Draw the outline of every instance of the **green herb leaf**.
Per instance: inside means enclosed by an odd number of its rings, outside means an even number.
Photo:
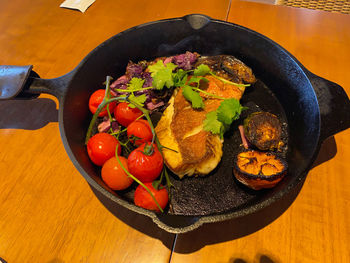
[[[196,76],[203,76],[207,74],[211,71],[209,67],[210,66],[204,65],[206,64],[202,64],[198,66],[194,71],[193,75]]]
[[[240,103],[238,99],[230,98],[232,99],[227,99],[223,100],[217,110],[217,117],[218,121],[222,122],[225,126],[230,126],[233,121],[238,119],[240,115],[243,108]]]
[[[212,133],[213,134],[219,134],[222,139],[225,130],[222,122],[218,121],[217,116],[217,111],[212,111],[208,113],[207,112],[205,120],[203,122],[203,126],[205,131],[208,131]]]
[[[185,85],[187,81],[188,76],[187,72],[182,69],[177,70],[175,73],[173,73],[174,86],[179,87],[181,87]]]
[[[196,84],[197,88],[199,86],[199,82],[204,78],[200,77],[196,77],[192,76],[189,80],[188,82],[189,86],[191,84]]]
[[[155,64],[149,66],[148,68],[151,73],[153,80],[152,84],[155,89],[160,90],[165,86],[168,88],[170,88],[175,85],[174,84],[173,75],[173,70],[177,67],[176,65],[172,63],[167,63],[165,66],[162,60],[158,60]]]
[[[142,89],[143,85],[145,81],[144,79],[134,77],[134,78],[131,79],[127,86],[129,90],[133,91],[134,90],[138,90]]]
[[[129,97],[130,100],[138,104],[142,107],[143,107],[145,102],[147,98],[146,94],[141,94],[143,95],[135,96],[132,92]],[[136,108],[134,107],[136,106],[131,103],[130,102],[128,106],[131,108]]]
[[[185,98],[189,101],[191,102],[193,108],[196,109],[200,109],[204,108],[204,103],[202,98],[199,94],[199,93],[193,90],[190,86],[187,85],[183,87],[182,93]]]
[[[165,67],[163,61],[164,60],[158,60],[157,62],[153,64],[148,66],[148,69],[151,73],[152,78],[158,71],[164,69]]]

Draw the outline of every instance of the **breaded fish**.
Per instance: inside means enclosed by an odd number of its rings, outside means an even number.
[[[209,112],[214,111],[219,107],[221,100],[201,94],[204,101],[204,109],[197,110],[192,108],[191,104],[185,98],[182,94],[182,88],[174,90],[174,93],[169,101],[169,105],[164,112],[155,129],[158,138],[161,144],[173,150],[164,148],[163,152],[166,165],[176,174],[181,178],[186,175],[204,175],[210,173],[219,163],[223,154],[222,150],[223,140],[221,140],[219,135],[215,135],[203,129],[203,122]],[[208,83],[202,83],[200,88],[212,94],[227,98],[235,98],[239,100],[243,96],[244,88],[223,82],[215,77],[209,75],[205,77],[208,79]],[[241,79],[238,83],[242,83]],[[249,71],[249,68],[245,66]]]

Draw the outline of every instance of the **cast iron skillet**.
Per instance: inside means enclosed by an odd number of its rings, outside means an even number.
[[[241,218],[272,205],[303,181],[318,153],[321,143],[328,137],[350,127],[350,102],[344,90],[336,84],[314,75],[307,70],[290,54],[277,44],[266,37],[253,31],[238,25],[214,19],[198,14],[194,14],[183,17],[152,22],[131,28],[116,35],[95,48],[72,72],[55,79],[40,79],[31,66],[21,67],[3,66],[0,71],[0,99],[25,98],[35,98],[41,93],[51,93],[59,99],[59,124],[62,140],[69,156],[75,166],[95,191],[114,204],[116,210],[120,205],[137,213],[150,217],[161,228],[173,233],[183,233],[194,229],[205,223]],[[132,190],[119,193],[111,191],[100,179],[97,168],[89,161],[84,144],[85,135],[91,116],[87,106],[90,93],[101,87],[107,75],[117,77],[124,74],[128,61],[150,60],[159,57],[182,53],[186,51],[195,51],[203,55],[227,54],[235,56],[251,67],[259,80],[257,84],[247,90],[241,103],[249,106],[252,111],[259,109],[275,113],[285,122],[289,133],[288,150],[285,154],[289,165],[288,175],[274,189],[254,192],[243,187],[232,177],[232,161],[239,144],[236,131],[225,137],[224,149],[225,155],[218,167],[213,173],[203,178],[187,178],[181,181],[172,176],[176,189],[172,191],[173,196],[169,210],[164,214],[157,214],[132,205]]]

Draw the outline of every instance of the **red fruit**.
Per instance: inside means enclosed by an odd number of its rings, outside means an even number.
[[[90,96],[89,101],[89,108],[93,115],[95,113],[98,107],[102,102],[104,98],[105,94],[105,90],[104,89],[101,89],[97,90]],[[112,102],[108,104],[108,108],[110,112],[111,113],[112,113],[116,105],[116,102]],[[107,116],[108,114],[107,109],[107,105],[99,114],[98,116],[102,117],[103,116]]]
[[[151,182],[155,180],[160,174],[163,168],[163,158],[156,145],[153,145],[153,149],[152,153],[147,153],[151,146],[150,144],[143,144],[131,152],[128,158],[128,166],[130,173],[142,182]]]
[[[138,119],[131,123],[127,128],[127,135],[130,140],[136,145],[139,146],[144,143],[147,142],[151,142],[153,137],[152,131],[150,126],[147,120],[142,119]],[[133,135],[134,136],[141,139],[134,140],[132,140]]]
[[[101,166],[109,159],[114,156],[115,156],[116,147],[118,146],[118,155],[120,155],[121,151],[121,147],[118,140],[114,137],[111,135],[107,133],[98,133],[89,139],[89,140],[87,144],[87,151],[90,158],[93,163],[97,165]]]
[[[136,206],[142,207],[146,209],[155,211],[160,212],[159,208],[155,202],[152,197],[143,186],[139,185],[136,189],[134,195],[134,202]],[[169,199],[167,190],[164,186],[160,185],[158,190],[157,190],[153,187],[152,183],[145,183],[145,186],[151,191],[161,208],[164,209],[167,205]]]
[[[103,180],[111,189],[116,190],[123,190],[127,188],[133,183],[133,179],[127,175],[127,174],[119,163],[116,157],[111,158],[105,162],[101,170],[101,176]],[[121,156],[119,158],[123,166],[128,170],[127,165],[127,159]]]
[[[137,108],[133,108],[129,107],[128,103],[124,102],[120,102],[114,110],[114,116],[118,123],[125,127],[129,127],[127,126],[134,121],[142,115],[142,111]]]

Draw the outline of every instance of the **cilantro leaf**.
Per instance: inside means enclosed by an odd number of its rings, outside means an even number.
[[[148,66],[148,70],[151,72],[151,76],[153,77],[155,73],[156,74],[159,70],[161,70],[165,68],[164,64],[162,60],[158,60],[157,62],[153,64]]]
[[[195,77],[193,76],[189,79],[188,84],[196,84],[197,88],[199,84],[199,82],[204,78],[200,77]]]
[[[222,137],[223,139],[224,130],[225,132],[224,126],[222,122],[218,121],[217,116],[217,111],[212,111],[208,113],[207,112],[206,117],[203,122],[203,126],[204,130],[212,133],[213,134],[219,134],[221,139]]]
[[[173,72],[174,86],[179,87],[181,87],[185,85],[187,81],[188,76],[187,72],[182,69],[177,70],[174,74]]]
[[[143,107],[145,102],[147,98],[146,94],[141,94],[143,95],[135,96],[132,92],[129,97],[130,100],[138,104]],[[128,106],[131,108],[136,108],[134,107],[136,106],[131,103],[130,102]]]
[[[243,108],[240,103],[238,99],[230,98],[232,99],[227,99],[223,100],[217,110],[217,116],[218,120],[224,124],[226,126],[230,126],[233,121],[238,119],[240,115]]]
[[[172,81],[171,73],[170,75],[163,71],[159,71],[153,76],[153,80],[152,85],[155,89],[160,90],[164,89],[163,88],[166,84],[166,82],[168,86],[169,85],[173,84],[173,79]]]
[[[200,109],[204,108],[204,103],[202,97],[200,96],[198,92],[194,91],[193,90],[190,86],[187,85],[183,87],[182,93],[185,98],[189,101],[191,102],[193,108],[196,109]]]
[[[127,86],[129,88],[127,89],[134,90],[138,90],[142,89],[143,85],[145,81],[144,79],[134,77],[134,78],[131,79]]]
[[[211,71],[209,67],[210,66],[204,65],[206,64],[202,64],[198,66],[194,71],[193,75],[196,76],[203,76],[207,74]]]
[[[165,66],[162,60],[158,60],[155,64],[149,66],[148,68],[151,73],[151,75],[153,79],[152,85],[155,89],[160,90],[165,86],[168,88],[174,86],[173,74],[173,70],[177,67],[176,65],[172,63],[167,63]]]

